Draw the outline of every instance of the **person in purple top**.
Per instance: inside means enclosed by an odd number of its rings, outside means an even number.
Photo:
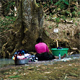
[[[47,45],[45,45],[47,44],[42,41],[42,38],[39,38],[36,40],[37,44],[35,44],[36,55],[34,56],[38,57],[38,60],[46,60],[59,59],[59,57],[57,56],[55,56],[49,53],[49,49]],[[65,53],[61,58],[63,58],[67,55]]]

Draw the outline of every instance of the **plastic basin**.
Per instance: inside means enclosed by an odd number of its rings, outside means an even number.
[[[60,53],[62,57],[66,52],[66,56],[67,55],[69,48],[65,48],[59,49],[55,48],[51,48],[52,54],[55,56],[59,56],[59,52]]]

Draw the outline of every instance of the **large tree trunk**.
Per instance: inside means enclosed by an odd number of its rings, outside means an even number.
[[[36,3],[36,1],[34,0],[21,0],[18,13],[18,17],[17,20],[16,20],[12,30],[10,31],[10,35],[8,41],[3,45],[2,50],[3,57],[6,57],[11,56],[15,53],[14,52],[20,49],[24,49],[29,51],[33,51],[35,50],[34,48],[35,43],[36,45],[36,40],[40,35],[42,38],[42,35],[44,39],[45,37],[44,41],[45,39],[49,40],[49,39],[44,32],[42,28],[43,24],[43,11],[42,6],[39,7]]]

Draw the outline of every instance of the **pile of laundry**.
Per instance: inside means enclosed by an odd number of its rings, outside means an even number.
[[[34,56],[36,55],[32,55],[27,52],[29,51],[23,50],[19,50],[17,51],[16,51],[12,57],[13,60],[20,59],[20,60],[29,59],[29,63],[31,60],[31,62],[33,61],[36,62],[34,61],[39,59],[36,57]]]

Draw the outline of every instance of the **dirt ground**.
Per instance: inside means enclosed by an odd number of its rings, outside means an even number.
[[[44,64],[40,65],[36,65],[36,63],[33,67],[33,65],[24,65],[14,66],[16,65],[12,66],[6,66],[6,68],[0,69],[0,80],[80,80],[80,65],[79,61],[80,63],[80,58],[78,59],[72,60],[64,62],[56,62],[50,65]]]

